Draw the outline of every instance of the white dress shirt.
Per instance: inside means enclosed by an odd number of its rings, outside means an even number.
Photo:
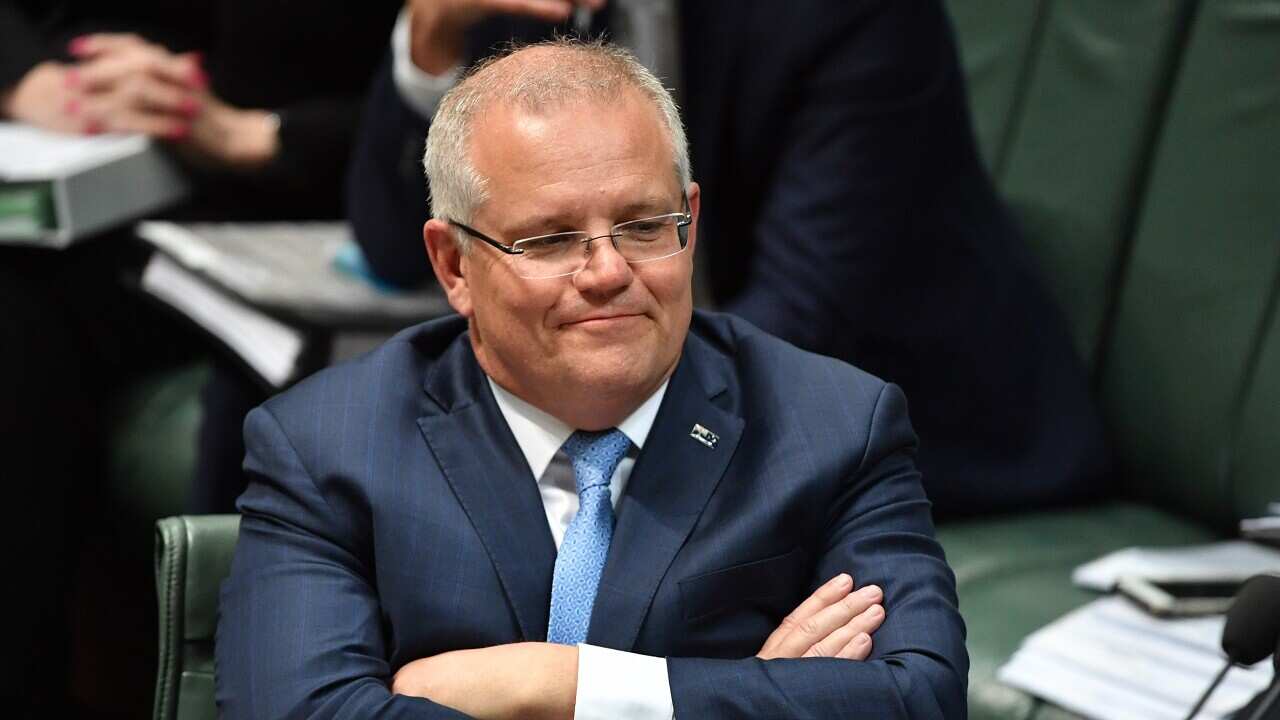
[[[575,720],[670,720],[674,714],[665,659],[579,643],[579,650]],[[570,522],[578,509],[579,501],[571,463],[560,448],[575,429],[502,388],[490,379],[489,383],[500,410],[536,478],[553,539],[558,550]],[[632,448],[620,462],[611,479],[611,501],[615,508],[624,490],[638,454],[649,434],[667,387],[666,382],[617,427],[632,442]]]

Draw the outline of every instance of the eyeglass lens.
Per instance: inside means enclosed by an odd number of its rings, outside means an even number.
[[[575,274],[585,267],[591,255],[591,243],[598,240],[611,239],[619,254],[630,263],[641,263],[665,258],[680,253],[684,248],[679,227],[686,216],[680,212],[631,221],[614,226],[610,235],[593,237],[584,232],[568,232],[530,238],[516,242],[513,247],[523,252],[511,257],[514,271],[525,278],[545,278]]]

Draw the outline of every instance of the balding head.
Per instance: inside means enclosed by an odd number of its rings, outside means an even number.
[[[493,108],[503,106],[536,113],[558,110],[586,100],[609,103],[629,92],[637,92],[650,103],[665,129],[671,146],[673,171],[681,187],[689,186],[691,175],[686,136],[674,100],[658,79],[626,50],[603,42],[588,43],[570,39],[558,39],[512,50],[480,64],[443,97],[433,119],[423,160],[431,190],[431,209],[433,217],[469,222],[475,210],[486,201],[486,179],[477,172],[472,161],[470,143],[476,120]],[[467,238],[459,232],[458,241],[465,246]]]

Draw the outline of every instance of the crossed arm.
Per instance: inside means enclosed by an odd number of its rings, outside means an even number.
[[[536,643],[520,643],[444,653],[393,667],[393,638],[386,633],[370,534],[350,487],[320,489],[298,455],[313,457],[313,447],[299,451],[269,409],[259,408],[245,422],[251,487],[241,499],[243,519],[232,575],[224,585],[217,642],[217,694],[223,717],[404,717],[408,718],[513,717],[571,717],[576,688],[577,649]],[[953,582],[932,534],[928,510],[911,458],[912,438],[901,393],[891,386],[881,395],[863,466],[832,506],[825,548],[814,572],[834,579],[805,601],[771,634],[755,657],[739,659],[667,658],[672,700],[678,717],[790,717],[794,716],[963,717],[966,662],[962,624],[956,610]],[[845,572],[884,588],[889,614],[879,615],[876,589],[854,592]],[[876,632],[874,647],[858,637]]]
[[[392,693],[425,698],[482,720],[501,720],[523,718],[573,719],[575,707],[578,649],[572,646],[527,642],[449,652],[407,663],[396,673],[391,684]],[[843,572],[822,585],[781,622],[756,655],[760,659],[819,657],[864,660],[872,649],[871,635],[884,620],[883,594],[880,588],[871,584],[855,591],[853,578]]]

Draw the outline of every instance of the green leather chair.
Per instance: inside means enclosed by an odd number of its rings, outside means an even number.
[[[159,660],[153,717],[157,720],[212,720],[217,717],[214,696],[214,645],[219,591],[222,579],[228,575],[239,529],[239,515],[211,515],[169,517],[157,521],[155,555],[156,587],[159,604]]]

